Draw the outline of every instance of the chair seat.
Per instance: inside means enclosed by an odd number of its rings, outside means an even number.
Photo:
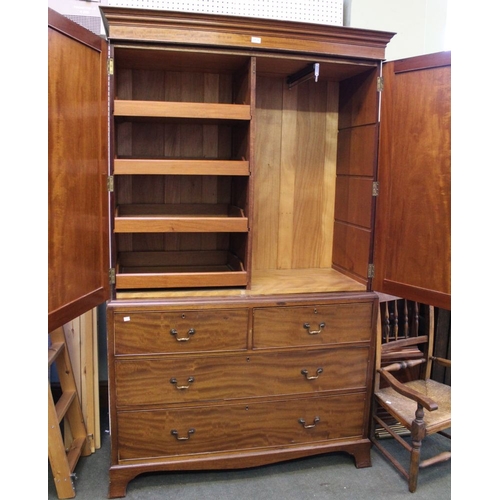
[[[438,409],[432,412],[424,409],[424,419],[426,426],[426,434],[432,434],[447,428],[451,426],[451,387],[429,379],[427,380],[417,380],[405,383],[406,386],[416,391],[433,399],[438,405]],[[417,403],[410,399],[397,393],[393,388],[387,387],[376,392],[375,396],[383,407],[396,418],[406,427],[410,430],[412,421],[415,419],[415,412],[417,408]]]

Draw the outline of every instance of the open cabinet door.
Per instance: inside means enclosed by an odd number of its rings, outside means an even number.
[[[105,301],[109,294],[109,267],[107,169],[107,44],[103,39],[49,8],[48,15],[48,249],[48,332],[52,331]]]
[[[443,52],[385,63],[383,68],[384,86],[382,97],[378,180],[380,185],[376,207],[373,290],[394,295],[447,309],[451,307],[451,52]]]

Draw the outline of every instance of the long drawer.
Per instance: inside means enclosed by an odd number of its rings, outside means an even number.
[[[243,398],[305,393],[332,390],[351,390],[366,387],[369,351],[368,345],[360,347],[341,347],[334,349],[319,349],[303,351],[278,352],[228,355],[192,356],[122,359],[115,361],[116,393],[116,402],[119,407],[134,405],[159,405],[235,399]]]
[[[247,348],[248,310],[243,308],[230,310],[220,309],[193,310],[164,312],[157,311],[149,312],[114,312],[114,334],[115,338],[114,349],[116,355],[159,353],[170,353],[195,352],[219,350],[242,350]]]
[[[259,348],[298,346],[309,346],[331,344],[339,344],[349,342],[369,341],[372,334],[372,302],[362,303],[346,303],[316,306],[293,306],[262,308],[256,308],[253,312],[253,348]]]
[[[348,395],[294,399],[264,403],[252,402],[183,409],[122,412],[118,412],[118,452],[120,461],[133,459],[188,455],[198,453],[219,452],[267,447],[277,447],[330,440],[338,440],[362,437],[363,431],[363,421],[366,393],[357,393]]]

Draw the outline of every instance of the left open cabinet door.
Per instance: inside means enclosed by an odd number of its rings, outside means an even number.
[[[107,180],[108,176],[107,89],[107,44],[105,40],[52,10],[48,9],[48,257],[48,331],[51,331],[109,299],[109,224]]]

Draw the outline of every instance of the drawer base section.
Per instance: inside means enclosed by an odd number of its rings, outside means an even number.
[[[312,445],[294,445],[277,449],[240,451],[227,453],[213,454],[203,456],[184,458],[169,457],[154,461],[150,460],[123,465],[112,465],[109,471],[109,498],[116,498],[125,497],[128,483],[140,474],[153,472],[170,471],[239,469],[267,465],[284,461],[333,452],[345,452],[353,456],[357,468],[371,467],[371,459],[370,454],[371,444],[369,439],[357,439],[350,441],[316,443]]]

